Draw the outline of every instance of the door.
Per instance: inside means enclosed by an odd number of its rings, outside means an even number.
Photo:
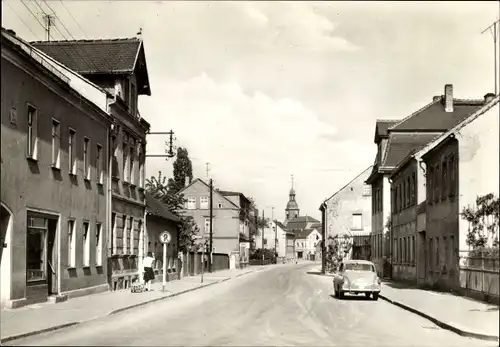
[[[51,219],[48,220],[47,241],[47,266],[46,264],[47,272],[48,295],[57,294],[58,290],[57,285],[57,257],[56,240],[57,220]]]
[[[7,248],[6,239],[8,229],[11,216],[8,210],[2,206],[0,206],[0,264],[1,262],[4,248]]]

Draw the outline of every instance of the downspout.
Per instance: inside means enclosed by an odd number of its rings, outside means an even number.
[[[108,280],[112,277],[112,269],[110,260],[113,253],[113,249],[109,247],[111,243],[113,237],[112,222],[112,160],[111,150],[112,152],[111,143],[111,134],[110,130],[114,130],[115,125],[112,123],[107,129],[107,155],[106,159],[108,163],[107,172],[107,178],[106,211],[106,221],[107,233],[106,233],[107,267],[106,268],[108,276]],[[111,280],[107,281],[111,291],[113,286]]]
[[[143,266],[143,262],[146,246],[147,244],[148,246],[149,239],[148,241],[147,222],[147,217],[148,213],[147,211],[147,207],[145,207],[144,213],[143,230],[143,234],[142,238],[143,238],[142,252],[140,252],[139,259],[139,266],[138,270],[139,274],[139,282],[144,284],[143,279],[144,270]]]
[[[56,238],[57,242],[57,258],[58,262],[57,267],[57,278],[56,276],[57,284],[57,295],[61,297],[62,285],[61,277],[62,269],[62,254],[61,250],[62,228],[62,223],[61,218],[59,218]]]

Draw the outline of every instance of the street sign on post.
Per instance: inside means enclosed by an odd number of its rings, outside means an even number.
[[[165,231],[161,233],[159,238],[161,243],[163,244],[163,263],[162,284],[162,291],[165,292],[166,283],[167,259],[167,245],[171,242],[172,238],[171,234],[167,231]]]

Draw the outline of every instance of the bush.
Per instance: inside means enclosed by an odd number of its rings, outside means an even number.
[[[250,260],[262,260],[262,255],[264,255],[264,259],[266,260],[270,260],[271,262],[275,262],[276,260],[276,254],[274,250],[275,249],[255,249],[250,255]]]

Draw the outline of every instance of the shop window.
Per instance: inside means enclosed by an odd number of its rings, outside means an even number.
[[[32,217],[28,217],[27,240],[27,244],[26,248],[27,254],[27,264],[26,269],[27,282],[34,282],[46,280],[46,251],[47,253],[46,242],[48,221],[44,218]]]

